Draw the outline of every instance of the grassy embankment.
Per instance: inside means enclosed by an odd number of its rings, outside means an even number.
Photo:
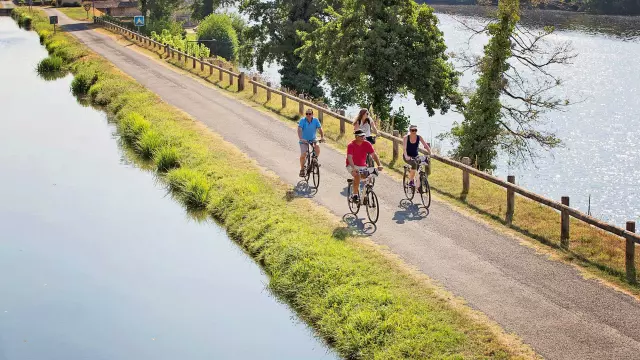
[[[66,67],[75,74],[72,91],[106,110],[116,123],[123,140],[137,155],[156,167],[158,176],[187,207],[212,215],[226,227],[229,233],[264,269],[269,276],[269,288],[281,299],[285,301],[327,341],[342,357],[350,359],[393,359],[532,358],[536,355],[512,337],[504,334],[481,315],[472,311],[432,284],[424,276],[411,272],[397,260],[365,240],[349,237],[339,221],[306,199],[290,199],[285,195],[289,189],[275,177],[267,175],[237,149],[185,114],[168,105],[104,59],[90,52],[69,34],[61,32],[55,35],[50,32],[47,19],[39,12],[34,17],[34,26],[51,55],[63,59]]]
[[[56,10],[58,10],[62,12],[69,17],[75,20],[82,21],[93,21],[93,14],[94,10],[90,9],[87,19],[87,13],[83,7],[61,7]],[[99,10],[95,10],[95,16],[100,16],[103,14]]]
[[[508,227],[504,220],[506,209],[506,189],[471,176],[469,194],[464,202],[460,197],[462,189],[462,171],[434,160],[430,181],[437,197],[464,211],[489,222],[508,233],[534,240],[533,243],[547,245],[556,250],[551,254],[568,262],[580,265],[585,269],[635,294],[640,294],[640,287],[625,282],[625,243],[623,239],[600,230],[573,219],[571,223],[570,246],[568,251],[560,248],[560,215],[557,211],[517,195],[513,224]],[[229,94],[241,99],[257,103],[278,115],[291,126],[295,126],[295,120],[299,119],[297,102],[288,100],[286,108],[282,108],[280,95],[272,94],[271,100],[267,102],[266,90],[259,88],[255,96],[249,83],[243,92],[237,93],[237,78],[232,86],[226,73],[220,82],[217,69],[210,75],[207,67],[201,72],[199,65],[194,70],[191,62],[178,61],[177,58],[164,60],[181,68],[223,89],[228,90]],[[325,132],[333,145],[340,149],[345,149],[350,137],[341,137],[339,131],[339,120],[329,116],[324,116]],[[392,142],[379,138],[376,147],[385,165],[396,171],[396,175],[400,174],[402,164],[392,164]],[[152,52],[162,59],[163,50],[149,48],[145,50]],[[120,35],[120,39],[134,41]],[[636,266],[640,267],[640,261],[636,259]],[[347,135],[350,128],[347,123]]]

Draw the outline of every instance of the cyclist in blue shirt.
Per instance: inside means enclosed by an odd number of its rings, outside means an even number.
[[[305,114],[306,116],[299,121],[298,128],[298,134],[301,154],[299,159],[301,168],[299,176],[304,178],[305,174],[305,161],[308,149],[308,143],[316,141],[316,132],[319,131],[321,137],[319,142],[324,142],[324,134],[319,120],[313,116],[313,109],[307,109]],[[320,148],[316,142],[314,145],[316,157],[320,155]]]

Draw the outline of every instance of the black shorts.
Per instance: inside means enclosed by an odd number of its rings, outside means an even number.
[[[367,137],[366,136],[366,140],[372,144],[375,144],[375,137],[371,136]]]
[[[414,159],[408,160],[403,156],[403,159],[405,163],[411,165],[411,167],[413,170],[417,170],[419,165],[418,161]]]

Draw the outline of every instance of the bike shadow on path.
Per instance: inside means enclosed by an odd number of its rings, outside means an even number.
[[[342,216],[343,221],[347,224],[347,227],[342,227],[334,229],[334,237],[342,239],[346,238],[346,236],[370,236],[374,234],[377,230],[376,224],[369,222],[365,222],[363,217],[362,219],[350,212]]]
[[[285,195],[286,201],[291,201],[296,198],[312,198],[318,193],[318,189],[310,186],[305,180],[300,180],[293,189],[288,190]]]
[[[429,210],[424,207],[414,203],[406,199],[402,199],[400,202],[398,207],[402,210],[396,210],[392,219],[398,224],[403,224],[409,221],[418,221],[427,218],[429,215]]]

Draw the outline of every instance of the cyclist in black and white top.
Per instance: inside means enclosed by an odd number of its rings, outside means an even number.
[[[354,121],[354,131],[361,130],[365,133],[365,139],[373,145],[375,141],[372,135],[372,129],[374,134],[377,134],[378,131],[374,121],[369,115],[369,111],[366,109],[361,109],[358,115]]]
[[[409,129],[409,134],[405,135],[403,141],[403,145],[404,152],[403,157],[405,162],[411,166],[409,177],[410,181],[408,185],[414,187],[414,180],[415,174],[419,164],[415,159],[419,154],[418,150],[421,142],[426,151],[430,154],[431,152],[430,146],[426,142],[421,136],[417,135],[417,125],[411,125]]]

